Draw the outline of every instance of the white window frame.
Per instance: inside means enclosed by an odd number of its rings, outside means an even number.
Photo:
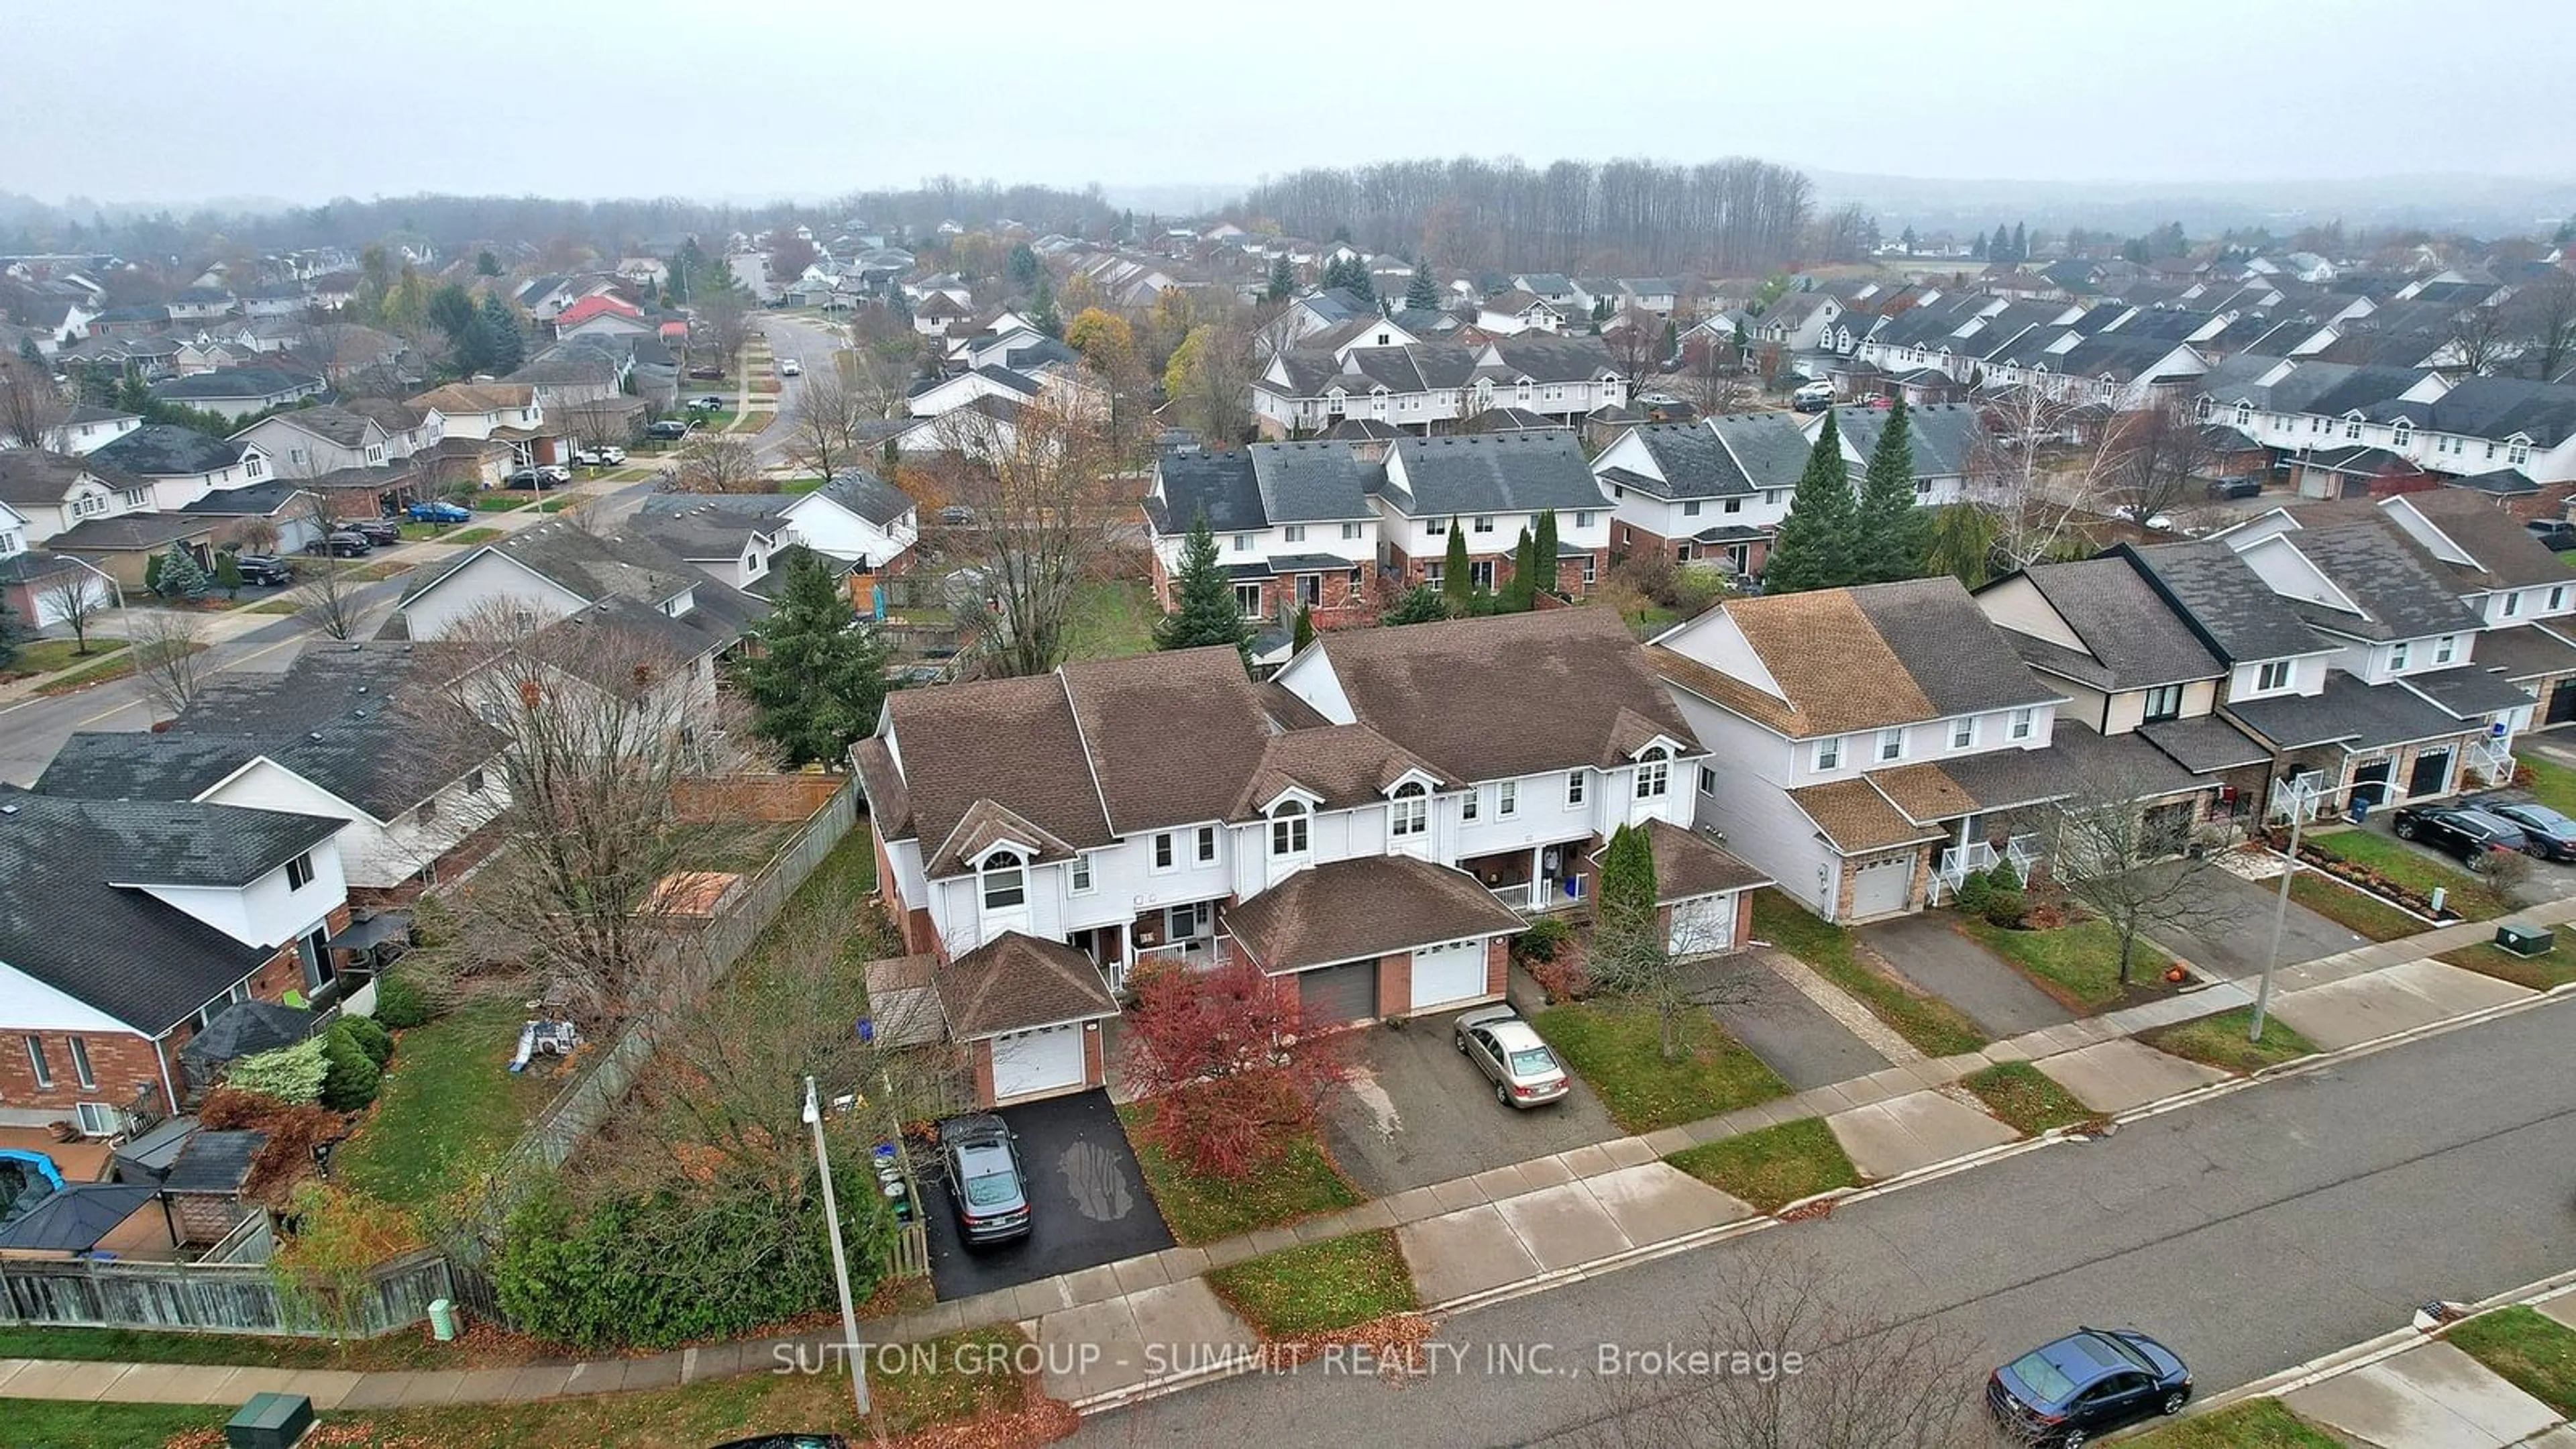
[[[1472,531],[1478,533],[1490,533],[1494,531],[1495,520],[1493,516],[1474,516],[1472,520]]]
[[[2391,643],[2388,659],[2388,667],[2393,672],[2404,670],[2409,664],[2411,649],[2410,641],[2400,640]]]
[[[313,881],[315,874],[311,853],[307,851],[298,854],[287,863],[284,870],[285,878],[290,891],[299,890]]]
[[[1027,885],[1028,859],[1017,851],[1005,848],[990,855],[978,869],[978,897],[981,909],[987,913],[1024,909],[1028,899]],[[996,900],[1006,891],[1010,899]]]
[[[1093,894],[1097,885],[1093,858],[1091,852],[1077,852],[1069,866],[1068,893],[1077,896]]]
[[[1271,836],[1271,855],[1275,858],[1297,858],[1311,854],[1311,835],[1312,813],[1303,802],[1292,799],[1281,803],[1272,813],[1270,822]]]
[[[1568,772],[1565,785],[1565,803],[1568,808],[1580,807],[1585,803],[1587,790],[1585,770],[1578,769]]]
[[[1429,821],[1428,792],[1420,783],[1408,782],[1397,787],[1390,799],[1390,838],[1406,838],[1427,834]]]
[[[1906,752],[1906,732],[1901,726],[1879,730],[1874,747],[1874,759],[1880,763],[1890,763],[1902,760]]]
[[[42,1037],[33,1033],[23,1035],[23,1045],[29,1059],[35,1085],[39,1091],[50,1090],[56,1084]]]
[[[2165,684],[2151,687],[2142,693],[2142,721],[2155,722],[2179,718],[2184,703],[2184,687],[2180,684]],[[2160,705],[2169,701],[2171,706],[2170,710],[2159,713]]]
[[[1497,808],[1496,813],[1498,818],[1509,818],[1517,815],[1517,780],[1506,780],[1498,783],[1496,787],[1497,797]]]
[[[2501,616],[2510,618],[2518,615],[2520,595],[2518,590],[2505,592],[2501,597],[2500,612]]]
[[[2010,717],[2008,732],[2009,738],[2016,740],[2029,739],[2035,734],[2035,707],[2021,707],[2013,711]]]
[[[1950,748],[1955,751],[1974,747],[1977,729],[1975,716],[1953,719],[1950,734]]]
[[[1306,526],[1302,524],[1289,524],[1283,526],[1283,535],[1286,542],[1293,543],[1301,543],[1306,540],[1307,532]]]
[[[1641,800],[1663,798],[1669,793],[1670,753],[1661,746],[1653,746],[1640,756],[1636,769],[1634,797]]]
[[[2434,664],[2450,664],[2456,656],[2457,636],[2441,636],[2435,641],[2434,656]]]
[[[1252,551],[1258,536],[1252,533],[1237,533],[1232,536],[1231,551],[1238,553],[1247,553]]]
[[[1177,842],[1173,832],[1156,832],[1153,838],[1149,860],[1149,872],[1156,874],[1168,873],[1177,869]]]
[[[2293,680],[2293,663],[2287,659],[2262,662],[2258,667],[2256,687],[2258,692],[2270,692],[2288,687]]]
[[[1477,821],[1481,814],[1482,786],[1471,786],[1461,794],[1461,821],[1471,823]]]
[[[77,1035],[66,1036],[66,1043],[77,1083],[81,1088],[94,1090],[97,1086],[97,1080],[84,1038]]]
[[[1843,739],[1839,736],[1822,738],[1815,743],[1814,768],[1819,772],[1839,770],[1843,751]]]
[[[1202,825],[1196,828],[1194,847],[1194,860],[1197,865],[1215,864],[1218,858],[1217,827],[1213,825]]]

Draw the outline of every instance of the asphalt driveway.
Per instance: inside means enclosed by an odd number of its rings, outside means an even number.
[[[2262,970],[2278,901],[2278,882],[2251,882],[2222,871],[2210,871],[2211,897],[2208,920],[2194,922],[2190,929],[2169,928],[2147,932],[2168,949],[2207,974],[2222,978],[2249,978]],[[2369,944],[2368,939],[2292,901],[2284,918],[2280,965],[2310,961]]]
[[[1090,1092],[999,1109],[1017,1136],[1032,1206],[1032,1233],[1020,1242],[970,1250],[959,1239],[948,1189],[933,1170],[923,1181],[932,1277],[939,1300],[964,1298],[1175,1246],[1145,1186],[1136,1159],[1105,1091]]]
[[[1448,1013],[1415,1021],[1402,1028],[1373,1028],[1349,1034],[1355,1069],[1347,1086],[1327,1112],[1326,1137],[1332,1156],[1361,1191],[1376,1198],[1623,1136],[1591,1089],[1577,1077],[1566,1097],[1545,1106],[1517,1110],[1494,1101],[1489,1081],[1454,1046]]]
[[[1814,1002],[1750,954],[1716,957],[1699,969],[1707,989],[1712,1012],[1724,1028],[1797,1090],[1838,1083],[1882,1070],[1891,1064]]]
[[[1862,940],[1917,986],[1949,1001],[1992,1037],[2002,1039],[2066,1023],[2075,1015],[2011,965],[1952,928],[1946,914],[1926,913],[1858,928]]]

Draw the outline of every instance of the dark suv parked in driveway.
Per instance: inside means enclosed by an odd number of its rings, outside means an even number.
[[[293,583],[292,566],[285,560],[273,556],[254,554],[238,554],[234,561],[244,583],[257,586],[284,586]]]
[[[2401,840],[2416,841],[2461,858],[2471,871],[2480,870],[2488,857],[2499,852],[2523,852],[2529,848],[2528,836],[2511,821],[2485,810],[2455,806],[2403,806],[2392,815],[2392,831]]]

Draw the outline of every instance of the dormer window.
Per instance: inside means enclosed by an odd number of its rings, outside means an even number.
[[[1397,787],[1391,794],[1390,832],[1396,839],[1425,834],[1428,823],[1428,795],[1425,787],[1417,782],[1408,782]]]
[[[1271,823],[1271,852],[1274,857],[1304,856],[1310,851],[1310,812],[1304,802],[1289,800],[1279,805],[1273,813]]]
[[[2531,445],[2528,440],[2516,438],[2509,443],[2507,460],[2511,465],[2519,467],[2526,466],[2531,462]]]
[[[2252,410],[2250,405],[2240,403],[2235,410],[2235,424],[2241,428],[2250,425],[2252,418]]]
[[[2258,692],[2270,692],[2289,687],[2292,675],[2291,661],[2277,660],[2262,663],[2258,668],[2256,688]]]
[[[1026,897],[1026,858],[1014,851],[1001,850],[989,857],[981,870],[983,907],[987,912],[1015,909],[1024,904]]]
[[[2347,419],[2344,436],[2347,441],[2360,441],[2363,436],[2363,420],[2358,416],[2354,416]]]
[[[2393,449],[2404,449],[2410,444],[2412,436],[2412,426],[2408,421],[2401,420],[2393,425],[2390,438],[2390,444]]]
[[[1661,746],[1652,746],[1641,755],[1636,774],[1635,797],[1639,799],[1661,798],[1667,795],[1669,788],[1670,752]]]
[[[2179,684],[2167,684],[2154,687],[2145,692],[2143,708],[2143,720],[2148,723],[2179,718],[2183,700],[2183,686]]]

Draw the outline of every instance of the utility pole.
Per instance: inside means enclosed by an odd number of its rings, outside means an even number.
[[[2292,880],[2298,867],[2298,852],[2304,821],[2311,803],[2340,793],[2330,788],[2291,791],[2291,820],[2287,856],[2277,896],[2275,919],[2252,1013],[2248,1041],[2259,1044],[2264,1030],[2284,933]]]
[[[810,1075],[806,1077],[802,1119],[811,1129],[820,1175],[830,1243],[851,1374],[855,1409],[862,1423],[872,1419],[863,1350],[859,1341],[843,1237],[814,1080]]]

